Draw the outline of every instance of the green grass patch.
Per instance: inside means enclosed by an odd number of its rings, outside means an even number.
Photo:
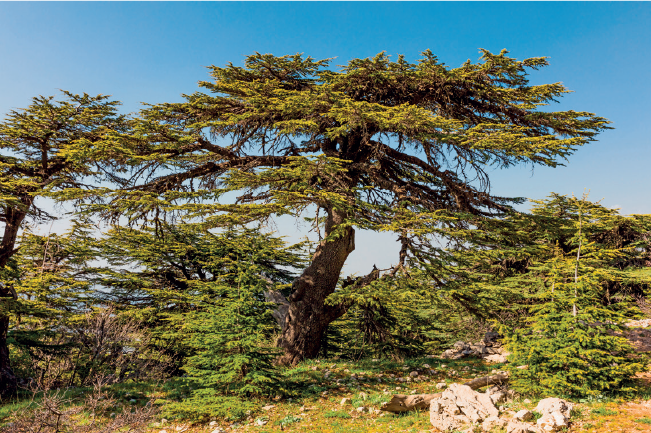
[[[597,416],[611,416],[616,415],[619,413],[616,411],[612,410],[605,407],[599,407],[591,410],[591,414]]]
[[[324,415],[325,418],[336,418],[347,419],[351,419],[352,417],[351,415],[344,411],[329,411],[331,412],[326,412]]]

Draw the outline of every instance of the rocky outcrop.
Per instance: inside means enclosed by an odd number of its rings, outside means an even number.
[[[430,420],[435,429],[442,431],[450,431],[457,430],[466,424],[479,424],[492,417],[497,419],[499,412],[492,401],[489,394],[473,391],[469,386],[457,384],[451,384],[449,388],[442,393],[440,397],[432,400],[430,404]]]
[[[516,413],[512,419],[500,418],[498,409],[496,407],[496,391],[504,393],[497,387],[489,388],[486,393],[480,393],[465,385],[451,384],[447,390],[431,399],[430,404],[430,421],[436,431],[445,432],[456,431],[469,428],[473,431],[480,426],[483,431],[488,432],[498,428],[506,428],[507,433],[551,433],[566,429],[569,425],[572,404],[564,400],[556,398],[548,398],[540,401],[534,411],[543,415],[533,424],[533,412],[524,409]]]

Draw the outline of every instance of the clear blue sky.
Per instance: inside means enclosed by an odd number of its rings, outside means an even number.
[[[206,3],[74,3],[0,3],[0,117],[10,109],[27,106],[32,96],[57,94],[57,88],[80,92],[111,94],[124,103],[124,112],[137,111],[141,102],[180,101],[180,94],[196,91],[196,82],[209,78],[204,66],[243,62],[243,57],[256,51],[280,55],[301,52],[317,58],[336,57],[335,65],[354,57],[367,57],[384,50],[390,55],[403,54],[413,60],[428,47],[449,66],[457,66],[467,59],[477,60],[479,47],[496,52],[505,47],[515,58],[549,56],[550,66],[530,76],[535,84],[562,81],[572,92],[553,108],[590,111],[610,119],[616,129],[602,134],[598,141],[578,150],[565,168],[547,169],[525,167],[492,172],[493,194],[541,198],[551,192],[580,194],[588,188],[592,199],[604,199],[603,204],[621,207],[623,213],[651,213],[651,19],[651,3],[598,2],[566,3],[555,2],[535,3],[468,2],[430,3]],[[360,234],[348,271],[365,272],[375,262],[382,268],[396,259],[376,252],[394,250],[392,237],[371,238],[368,234]]]

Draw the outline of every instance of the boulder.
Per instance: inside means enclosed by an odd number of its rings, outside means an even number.
[[[489,395],[472,390],[469,386],[457,384],[451,384],[448,389],[443,392],[440,397],[433,399],[430,403],[430,421],[434,427],[442,431],[451,431],[459,428],[465,424],[471,424],[480,423],[490,417],[498,417],[499,412],[491,400]]]
[[[571,414],[572,404],[562,399],[556,398],[548,398],[540,401],[534,410],[543,416],[537,420],[537,425],[545,432],[556,432],[567,427],[568,427]]]
[[[571,409],[573,408],[573,404],[562,399],[558,398],[551,398],[551,397],[539,401],[539,402],[534,410],[539,413],[543,415],[557,411],[563,414],[565,417],[570,418],[571,416]]]

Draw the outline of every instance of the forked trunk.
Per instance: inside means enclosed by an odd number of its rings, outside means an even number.
[[[326,298],[334,292],[343,266],[348,256],[355,249],[354,238],[354,228],[346,227],[336,239],[328,241],[322,241],[318,246],[312,258],[312,262],[298,278],[293,282],[293,291],[289,298],[289,307],[283,328],[283,333],[278,343],[279,347],[284,348],[284,353],[279,360],[282,365],[294,365],[302,360],[316,357],[319,352],[323,336],[327,327],[331,322],[345,313],[345,309],[341,306],[330,306],[325,304]],[[346,213],[333,209],[329,209],[325,227],[326,236],[332,233],[338,225],[345,221]]]

